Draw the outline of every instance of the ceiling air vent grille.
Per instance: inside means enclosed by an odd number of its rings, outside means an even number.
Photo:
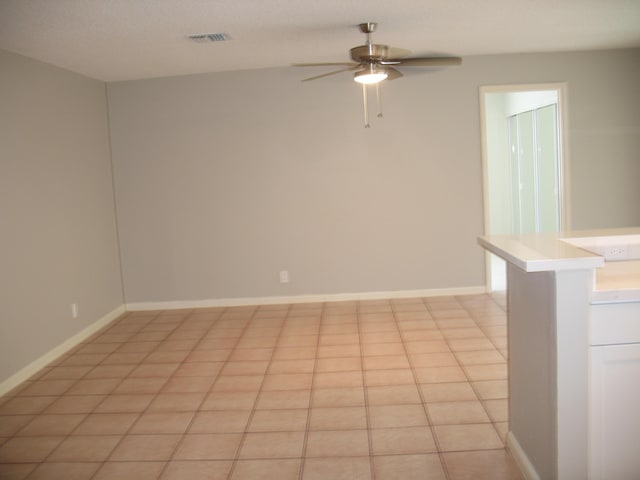
[[[187,38],[194,42],[199,43],[217,42],[226,41],[230,40],[230,36],[225,33],[206,33],[204,34],[198,34],[188,35]]]

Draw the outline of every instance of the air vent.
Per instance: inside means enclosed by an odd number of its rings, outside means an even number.
[[[217,42],[226,41],[230,40],[230,36],[225,33],[206,33],[204,34],[198,34],[188,35],[187,38],[195,42],[200,43]]]

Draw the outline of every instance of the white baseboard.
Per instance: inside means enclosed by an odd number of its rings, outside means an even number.
[[[516,438],[510,430],[506,436],[506,444],[512,455],[517,465],[525,480],[540,480],[540,477]]]
[[[135,302],[126,304],[127,311],[159,310],[170,310],[215,307],[226,307],[256,305],[266,305],[345,301],[364,300],[391,299],[460,295],[483,294],[487,291],[485,285],[476,287],[465,287],[421,290],[393,291],[351,293],[337,294],[260,297],[248,297],[217,299],[153,302]]]
[[[121,305],[68,339],[59,345],[21,369],[10,377],[0,383],[0,396],[8,392],[29,378],[41,369],[80,343],[108,324],[126,311],[125,305]]]

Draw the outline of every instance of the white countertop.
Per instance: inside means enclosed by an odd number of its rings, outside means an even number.
[[[556,233],[544,234],[500,235],[479,237],[478,242],[481,246],[503,259],[528,272],[585,269],[597,268],[604,266],[604,258],[581,248],[560,241],[567,236]]]
[[[623,301],[638,301],[640,297],[640,258],[636,253],[640,247],[640,228],[625,228],[537,234],[483,236],[478,238],[478,243],[489,251],[527,272],[555,271],[564,270],[593,269],[595,279],[592,300],[596,302]],[[591,238],[595,246],[614,245],[619,242],[630,245],[631,258],[623,261],[605,261],[605,257],[585,249],[589,247]]]

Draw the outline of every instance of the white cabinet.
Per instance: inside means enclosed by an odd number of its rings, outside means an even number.
[[[590,393],[590,480],[637,480],[640,476],[640,343],[590,347],[591,380]]]

